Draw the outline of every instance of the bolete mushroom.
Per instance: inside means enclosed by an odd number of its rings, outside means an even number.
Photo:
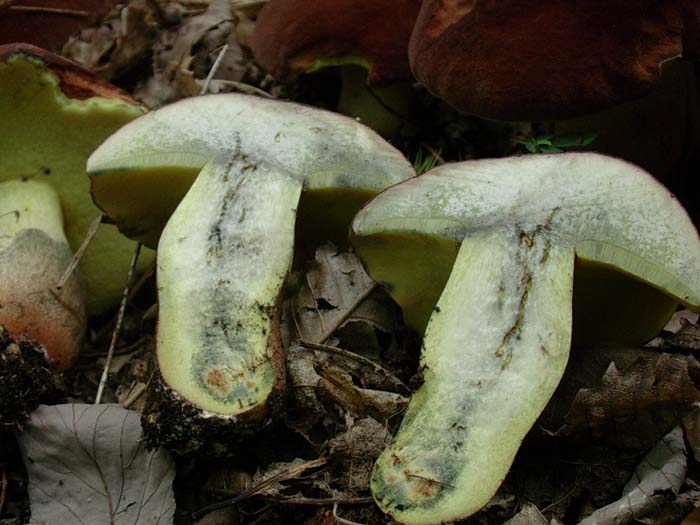
[[[195,407],[198,415],[207,417],[209,440],[219,437],[211,433],[211,422],[222,418],[238,424],[239,429],[258,424],[279,399],[285,373],[279,337],[278,302],[280,289],[292,261],[297,207],[300,211],[296,230],[300,238],[323,236],[345,237],[352,216],[371,195],[414,174],[409,162],[375,133],[347,117],[299,105],[229,93],[187,99],[147,114],[121,129],[96,150],[87,162],[95,201],[115,222],[123,232],[151,246],[158,245],[158,274],[159,314],[157,340],[157,360],[164,383],[186,407]],[[170,445],[192,449],[176,437],[170,443],[165,435],[161,440]],[[197,441],[196,430],[183,437],[186,442]]]
[[[402,524],[441,524],[471,515],[488,502],[502,482],[523,439],[552,395],[566,367],[572,335],[572,295],[581,275],[588,288],[576,291],[585,295],[601,280],[608,294],[598,294],[626,314],[587,323],[586,330],[601,330],[601,337],[639,342],[652,337],[669,317],[676,302],[700,310],[700,240],[686,213],[669,192],[643,170],[620,160],[589,152],[483,160],[445,165],[380,193],[358,213],[352,227],[353,243],[372,277],[384,284],[404,310],[407,321],[419,330],[426,325],[422,357],[423,384],[413,397],[393,443],[377,460],[370,485],[378,505]],[[574,316],[585,315],[586,301],[573,305]],[[601,325],[619,323],[614,330]]]
[[[357,118],[385,136],[394,135],[402,122],[401,117],[410,113],[411,87],[406,81],[411,78],[408,60],[408,42],[421,4],[421,0],[382,0],[370,2],[358,0],[309,1],[305,0],[269,0],[262,9],[256,22],[252,40],[252,49],[257,60],[275,77],[284,81],[304,73],[311,73],[326,67],[342,66],[342,85],[338,108],[342,113]]]
[[[75,35],[85,28],[95,24],[102,17],[116,4],[118,0],[8,0],[0,3],[0,45],[15,42],[23,42],[35,45],[53,51],[59,50],[71,36]]]
[[[73,274],[59,291],[56,286],[70,262],[73,255],[64,233],[61,207],[57,193],[46,182],[14,180],[0,183],[0,322],[12,335],[30,339],[43,345],[48,361],[61,370],[66,369],[78,355],[86,323],[85,305],[80,282],[77,274]]]
[[[143,112],[142,108],[122,91],[69,61],[35,47],[23,44],[0,45],[0,114],[4,120],[0,132],[0,182],[12,180],[37,180],[49,185],[57,192],[60,201],[66,237],[73,251],[80,246],[90,225],[100,213],[90,198],[89,181],[85,174],[85,161],[93,149],[114,131]],[[83,255],[79,267],[85,280],[88,313],[94,315],[104,312],[119,300],[135,243],[123,237],[113,226],[103,225]],[[149,254],[142,258],[142,264],[148,264]]]
[[[677,0],[658,2],[650,0],[618,0],[610,2],[556,0],[540,3],[488,1],[449,2],[426,0],[423,4],[410,40],[409,57],[413,73],[430,91],[465,113],[503,120],[548,120],[568,118],[593,112],[645,95],[659,81],[661,64],[687,53],[688,58],[697,58],[697,31],[700,5],[696,0]]]

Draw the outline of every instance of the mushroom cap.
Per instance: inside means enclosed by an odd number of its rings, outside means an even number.
[[[142,113],[142,108],[122,91],[67,60],[29,45],[15,44],[0,47],[0,113],[4,116],[0,137],[0,182],[13,179],[40,179],[53,187],[59,195],[68,241],[74,251],[80,246],[91,223],[100,213],[91,200],[88,179],[85,175],[85,162],[90,153],[108,136],[125,123]],[[113,226],[103,225],[95,236],[80,262],[80,269],[85,279],[89,313],[98,314],[113,306],[121,295],[134,244],[121,236]],[[147,254],[141,261],[147,265]]]
[[[407,53],[408,43],[421,2],[420,0],[383,0],[368,2],[353,0],[269,0],[258,16],[252,40],[252,49],[257,60],[276,78],[287,79],[300,73],[309,72],[327,65],[359,64],[368,67],[368,79],[370,83],[380,83],[411,77]]]
[[[15,42],[25,42],[51,50],[59,50],[69,37],[77,33],[82,29],[94,24],[98,19],[106,14],[117,2],[116,0],[10,0],[0,4],[0,45]]]
[[[117,225],[122,232],[151,246],[155,245],[162,229],[202,168],[210,161],[225,163],[245,159],[252,167],[260,163],[277,167],[302,182],[306,193],[324,194],[327,199],[336,199],[339,193],[362,194],[357,206],[371,195],[412,175],[412,168],[399,152],[371,130],[344,116],[310,107],[239,94],[221,94],[186,99],[146,114],[121,129],[101,145],[90,157],[87,169],[92,179],[93,199]]]
[[[697,48],[697,35],[691,34],[700,13],[700,4],[691,0],[672,2],[655,2],[648,0],[578,1],[558,0],[536,3],[525,1],[501,2],[494,0],[448,3],[437,0],[426,0],[423,5],[410,41],[409,56],[413,73],[432,92],[463,112],[503,120],[539,120],[568,118],[606,108],[621,102],[641,97],[659,81],[661,63],[683,55],[684,44]],[[690,58],[697,57],[697,49],[686,52]]]
[[[481,160],[446,165],[390,188],[378,195],[357,214],[352,228],[353,242],[374,278],[384,283],[404,310],[404,315],[413,327],[424,328],[450,272],[460,244],[478,234],[516,226],[526,231],[546,224],[556,235],[557,242],[571,247],[579,260],[613,269],[649,285],[692,309],[700,309],[700,243],[696,229],[674,196],[646,172],[627,162],[595,153],[568,153]],[[401,259],[401,272],[389,265]]]

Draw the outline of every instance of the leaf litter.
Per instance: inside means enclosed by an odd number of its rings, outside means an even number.
[[[372,464],[397,427],[410,394],[421,379],[416,375],[419,340],[403,326],[400,313],[386,293],[369,279],[354,255],[323,245],[305,267],[291,275],[285,293],[283,324],[291,396],[282,423],[266,429],[237,456],[226,461],[179,462],[175,495],[182,510],[175,523],[190,523],[189,513],[225,497],[235,498],[235,505],[226,508],[221,523],[390,523],[370,502],[368,479]],[[698,315],[680,311],[650,349],[587,349],[574,355],[567,375],[548,410],[528,439],[504,486],[484,510],[466,521],[471,524],[577,523],[589,516],[622,516],[623,501],[642,501],[635,509],[636,523],[680,523],[700,502],[696,462],[700,456],[700,407],[696,353],[700,346]],[[181,3],[159,0],[131,0],[122,4],[98,26],[84,30],[65,46],[62,53],[126,88],[150,107],[208,91],[245,90],[262,93],[315,96],[301,83],[287,88],[273,82],[252,60],[248,44],[255,16],[264,2],[255,0],[217,0]],[[117,348],[130,349],[116,365],[105,390],[105,397],[139,409],[151,374],[153,286],[128,309]],[[423,127],[433,135],[417,139],[449,161],[493,153],[510,131],[458,116],[432,98],[433,122]],[[101,367],[86,356],[67,377],[75,400],[94,397]],[[669,440],[680,424],[692,457],[679,485],[662,483],[680,465],[678,439]],[[27,463],[30,487],[47,474],[34,454]],[[12,494],[21,477],[10,471],[7,509],[22,495]],[[0,448],[0,466],[13,464],[13,458]],[[89,467],[85,458],[76,458],[71,471]],[[37,499],[32,497],[33,520],[42,515]],[[95,333],[109,333],[109,322],[92,327]],[[472,138],[487,132],[487,147]],[[104,339],[91,338],[90,344],[102,348]],[[649,500],[656,508],[643,516]],[[222,62],[211,70],[218,56]],[[173,466],[166,471],[172,480]]]

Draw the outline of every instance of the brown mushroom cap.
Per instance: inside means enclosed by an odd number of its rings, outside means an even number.
[[[370,83],[380,83],[410,77],[407,50],[408,43],[421,2],[420,0],[382,0],[369,2],[356,0],[269,0],[258,17],[252,40],[252,48],[257,60],[272,74],[279,79],[286,79],[317,68],[319,61],[330,60],[368,65],[368,79]]]
[[[80,30],[96,23],[98,19],[106,14],[118,2],[115,0],[9,0],[0,3],[0,44],[15,42],[26,42],[54,51],[60,49],[70,36],[77,34]]]
[[[641,97],[659,81],[661,63],[685,54],[690,58],[700,55],[698,36],[691,34],[700,17],[700,4],[695,0],[669,0],[658,2],[650,0],[553,0],[545,2],[491,0],[450,2],[425,0],[410,41],[409,57],[414,74],[429,90],[461,111],[486,117],[504,120],[542,120],[568,118],[606,108],[623,101]]]

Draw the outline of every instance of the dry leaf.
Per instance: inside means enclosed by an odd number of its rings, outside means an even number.
[[[542,421],[545,427],[553,427],[552,414],[566,414],[563,425],[556,433],[560,435],[591,433],[594,437],[619,446],[640,449],[650,446],[681,421],[682,417],[691,410],[700,399],[697,383],[700,378],[700,364],[691,356],[638,349],[588,349],[573,356],[570,366]]]
[[[512,518],[502,525],[549,525],[549,521],[547,521],[537,507],[531,503],[526,503],[520,511]]]
[[[671,495],[677,495],[686,478],[687,466],[687,460],[683,432],[680,427],[676,427],[661,440],[643,459],[629,482],[623,491],[623,496],[617,501],[597,510],[578,525],[623,525],[630,523],[656,510],[659,504],[670,499]]]
[[[316,250],[314,259],[293,302],[292,310],[294,322],[299,338],[316,343],[322,343],[338,328],[353,322],[360,322],[387,333],[392,333],[398,326],[396,309],[383,290],[379,289],[365,271],[358,257],[352,253],[340,252],[332,245],[323,245]]]
[[[141,428],[138,414],[113,404],[91,405],[68,404],[52,406],[41,406],[33,413],[25,431],[18,437],[29,478],[28,488],[33,522],[52,524],[172,524],[175,505],[172,490],[175,467],[168,454],[163,450],[147,451],[141,440]]]
[[[154,74],[146,83],[136,91],[134,96],[150,107],[154,107],[188,96],[198,95],[202,88],[203,82],[214,62],[220,48],[226,44],[229,46],[215,78],[230,80],[240,80],[243,75],[240,69],[245,67],[234,34],[236,18],[233,14],[231,0],[213,0],[204,13],[187,19],[179,26],[170,31],[162,31],[159,42],[154,46],[153,68]]]
[[[408,403],[408,388],[389,372],[371,361],[338,348],[329,347],[325,350],[315,350],[294,344],[288,351],[287,364],[291,388],[294,393],[298,416],[293,419],[292,425],[300,431],[306,434],[314,424],[320,420],[328,410],[327,406],[336,406],[335,412],[348,413],[355,417],[370,416],[383,423],[402,412]]]
[[[365,418],[354,421],[349,417],[346,431],[325,443],[324,448],[328,455],[329,469],[334,478],[333,486],[353,494],[369,490],[370,475],[374,462],[381,452],[385,449],[390,438],[387,428],[371,418]]]

